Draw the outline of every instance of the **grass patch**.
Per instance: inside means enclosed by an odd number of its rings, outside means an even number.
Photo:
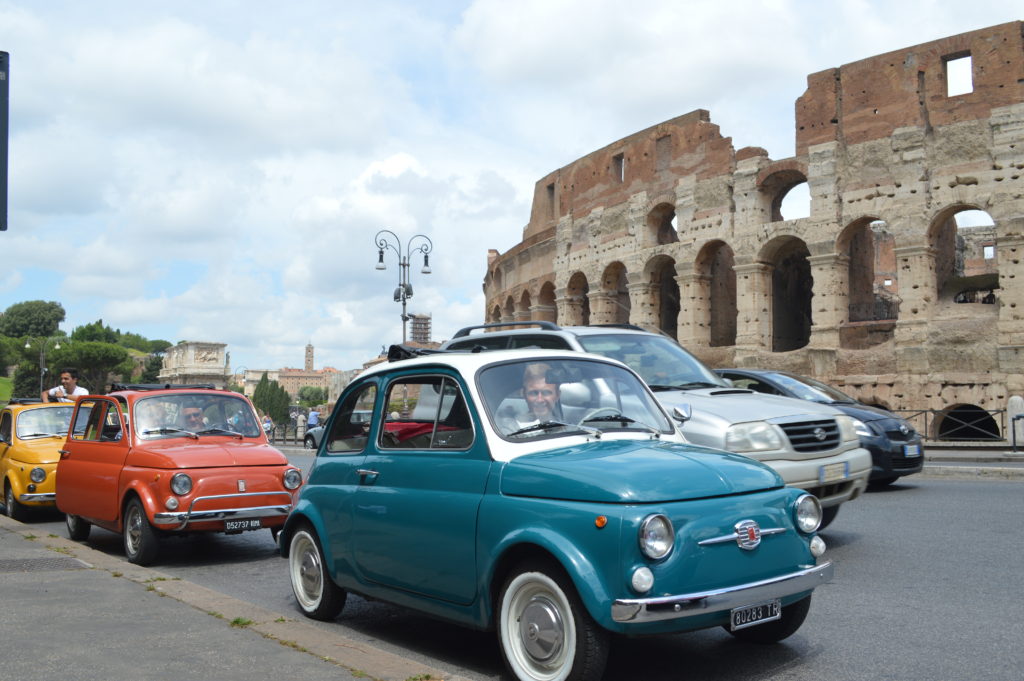
[[[247,618],[240,617],[236,617],[230,622],[230,626],[235,627],[242,628],[250,626],[254,622]]]
[[[0,377],[0,406],[7,404],[11,396],[13,389],[13,379],[9,377]]]

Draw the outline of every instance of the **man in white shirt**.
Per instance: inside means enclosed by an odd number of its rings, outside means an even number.
[[[43,402],[74,402],[77,397],[81,395],[87,395],[88,391],[85,388],[78,386],[78,373],[76,368],[66,368],[61,370],[60,377],[61,385],[55,387],[41,393],[41,398]]]

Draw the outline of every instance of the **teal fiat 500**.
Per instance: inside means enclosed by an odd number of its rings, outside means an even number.
[[[807,616],[812,590],[832,577],[832,564],[822,559],[825,543],[816,535],[822,511],[814,496],[787,487],[772,469],[746,457],[687,444],[673,421],[687,417],[681,410],[669,417],[636,374],[617,361],[574,352],[524,350],[483,353],[441,353],[384,363],[365,371],[346,388],[329,420],[313,466],[279,538],[298,606],[308,617],[328,621],[340,614],[349,592],[406,606],[478,629],[495,629],[507,669],[521,680],[599,679],[603,672],[611,632],[628,635],[671,633],[721,626],[740,639],[771,644],[795,633]]]

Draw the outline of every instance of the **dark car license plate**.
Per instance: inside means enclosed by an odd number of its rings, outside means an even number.
[[[731,612],[730,629],[734,631],[759,624],[780,619],[781,615],[781,602],[778,598],[766,602],[734,609]]]
[[[225,521],[225,531],[248,530],[259,529],[262,527],[260,519],[246,519],[244,520],[229,520]]]

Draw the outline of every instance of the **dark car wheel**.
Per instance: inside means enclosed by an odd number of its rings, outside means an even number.
[[[307,436],[304,440],[303,447],[307,450],[311,450],[315,449],[315,444],[313,436]]]
[[[811,600],[811,595],[803,599],[782,608],[781,618],[775,621],[729,632],[736,638],[746,642],[762,644],[770,644],[778,642],[790,636],[798,630],[805,620],[808,613]],[[729,627],[723,627],[728,631]]]
[[[513,677],[525,681],[545,681],[556,679],[571,681],[592,681],[602,677],[608,653],[608,632],[598,626],[583,606],[571,582],[560,567],[547,561],[526,561],[512,571],[502,587],[496,625],[499,641],[505,664]]]
[[[91,525],[83,520],[79,517],[71,514],[66,514],[65,519],[67,532],[70,539],[76,541],[83,541],[87,539],[90,533]]]
[[[123,540],[126,556],[130,562],[143,566],[152,564],[159,552],[159,537],[149,522],[142,504],[138,498],[134,498],[127,504],[124,517]]]
[[[15,499],[12,487],[9,482],[5,482],[4,499],[6,513],[11,519],[23,522],[28,514],[28,509]]]
[[[315,531],[307,525],[302,525],[292,536],[289,547],[289,570],[293,592],[300,608],[307,617],[324,621],[333,620],[343,610],[347,597],[347,592],[334,583],[327,571],[325,558]]]
[[[840,507],[837,505],[822,509],[822,520],[818,530],[824,529],[833,522],[837,515]]]

